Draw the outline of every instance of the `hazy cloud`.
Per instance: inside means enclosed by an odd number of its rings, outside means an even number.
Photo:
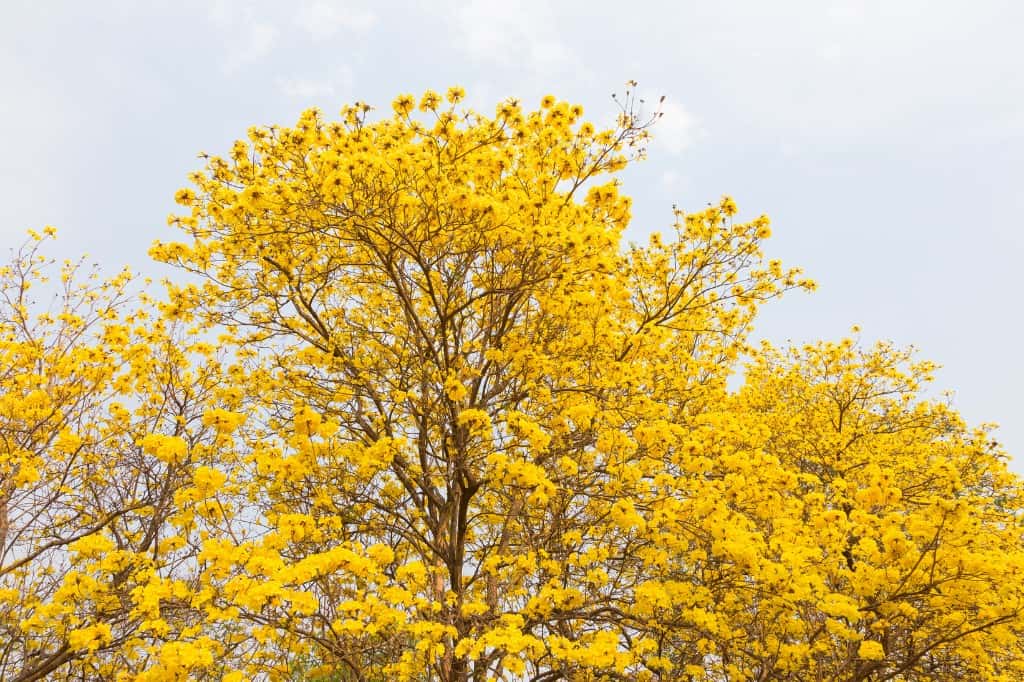
[[[655,125],[652,131],[653,140],[651,145],[662,148],[673,154],[680,154],[689,148],[707,134],[699,124],[695,116],[680,104],[669,97],[661,104],[662,116]]]
[[[221,68],[225,74],[231,74],[246,66],[259,61],[270,53],[278,41],[279,30],[272,19],[257,18],[257,8],[251,4],[233,3],[226,0],[216,0],[208,6],[208,20],[221,31],[223,43],[225,49],[221,61]]]
[[[663,191],[669,194],[681,192],[689,187],[689,183],[687,178],[677,170],[670,169],[662,171],[659,178],[659,183]]]
[[[577,55],[554,29],[558,24],[547,3],[510,0],[503,2],[492,2],[488,0],[470,0],[456,9],[456,27],[459,33],[458,43],[475,60],[492,63],[507,68],[524,67],[536,74],[541,73],[550,79],[552,74],[573,71],[579,76],[587,73]]]
[[[332,37],[341,30],[345,30],[360,33],[368,31],[377,21],[376,14],[368,9],[354,6],[350,3],[341,1],[317,0],[301,4],[295,19],[295,23],[317,41]]]
[[[322,78],[308,78],[304,77],[288,78],[282,78],[277,81],[278,88],[284,96],[301,99],[336,98],[349,96],[354,82],[354,78],[351,69],[345,68],[337,71],[330,76]]]

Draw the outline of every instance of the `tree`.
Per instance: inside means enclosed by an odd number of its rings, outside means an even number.
[[[546,96],[536,112],[506,100],[490,118],[462,108],[460,88],[446,95],[399,96],[392,116],[371,121],[368,105],[346,106],[338,123],[311,109],[291,128],[253,128],[227,158],[211,157],[177,198],[187,211],[170,219],[189,241],[154,244],[152,255],[185,271],[164,302],[141,301],[166,347],[191,416],[163,422],[146,413],[115,459],[186,440],[190,447],[161,523],[181,542],[179,559],[152,559],[156,570],[125,598],[123,609],[144,618],[131,639],[100,652],[81,647],[71,664],[144,679],[503,680],[748,680],[1017,679],[1022,590],[1018,484],[984,431],[969,431],[950,408],[918,394],[928,369],[892,347],[860,352],[850,341],[787,353],[748,345],[747,338],[759,304],[812,282],[762,255],[769,219],[740,220],[729,197],[694,214],[676,210],[669,237],[621,248],[631,208],[613,175],[643,154],[652,116],[627,92],[616,127],[604,131],[583,120],[581,108]],[[730,393],[726,380],[749,358],[742,390]],[[165,383],[131,385],[140,404]]]
[[[924,387],[932,380],[933,363],[914,360],[913,353],[882,342],[867,350],[848,339],[838,343],[819,343],[781,353],[766,344],[749,370],[733,411],[753,418],[767,429],[748,443],[762,449],[793,484],[778,491],[794,504],[785,515],[763,516],[758,524],[773,561],[789,564],[788,590],[766,595],[743,618],[748,637],[759,641],[746,663],[764,679],[767,670],[778,679],[806,679],[809,672],[821,679],[1018,679],[1024,674],[1020,634],[1022,561],[1020,481],[1006,470],[999,447],[986,428],[970,429],[946,403],[921,399]],[[801,622],[799,627],[772,627],[780,617]]]
[[[620,254],[618,243],[630,206],[613,182],[597,186],[594,179],[622,168],[647,134],[628,97],[617,129],[602,131],[579,121],[581,109],[548,99],[541,110],[524,115],[516,103],[502,103],[493,119],[456,112],[457,91],[445,108],[432,92],[421,103],[436,121],[430,128],[411,118],[412,97],[397,98],[394,118],[367,125],[360,107],[348,109],[341,124],[328,124],[310,110],[293,130],[252,130],[251,145],[236,144],[231,162],[215,158],[179,199],[194,210],[182,219],[195,242],[158,246],[154,254],[208,278],[208,285],[179,291],[182,309],[206,307],[234,332],[241,348],[264,346],[273,366],[251,370],[274,416],[248,475],[272,532],[230,549],[219,593],[256,623],[295,635],[289,589],[317,597],[303,604],[312,625],[298,639],[317,642],[317,656],[361,672],[367,650],[400,664],[388,674],[433,672],[443,680],[478,679],[503,671],[552,676],[589,666],[625,674],[642,666],[649,640],[628,645],[635,633],[621,615],[645,573],[640,511],[671,463],[636,446],[636,436],[656,440],[722,387],[723,370],[758,302],[796,284],[796,273],[759,266],[759,240],[767,234],[767,220],[728,225],[731,201],[677,223],[678,240]],[[267,555],[267,563],[235,575],[236,556]],[[280,579],[282,593],[252,598],[251,585]]]
[[[176,626],[194,626],[188,603],[195,575],[188,570],[196,552],[179,532],[191,511],[184,499],[225,463],[205,413],[211,403],[224,404],[221,374],[211,346],[186,337],[185,330],[132,303],[130,272],[104,281],[75,262],[55,263],[39,253],[44,240],[56,233],[49,227],[14,254],[10,265],[0,269],[0,501],[0,678],[22,682],[52,678],[73,666],[84,679],[105,679],[139,664],[147,641]],[[214,641],[187,633],[177,628],[176,636],[197,641],[213,651]],[[33,298],[40,291],[51,300],[45,305]]]

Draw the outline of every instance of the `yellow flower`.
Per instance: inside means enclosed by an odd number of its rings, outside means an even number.
[[[462,87],[454,86],[447,90],[446,98],[449,103],[455,104],[461,101],[465,96],[465,91]]]
[[[440,105],[441,99],[439,94],[431,90],[426,90],[420,101],[419,107],[421,111],[433,111]]]
[[[397,97],[392,103],[392,107],[396,114],[400,116],[406,116],[415,108],[415,100],[412,94],[404,94]]]
[[[858,649],[858,657],[865,660],[877,661],[885,659],[885,652],[882,646],[879,642],[871,640],[866,640],[861,642]]]

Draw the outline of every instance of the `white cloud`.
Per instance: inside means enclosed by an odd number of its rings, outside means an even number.
[[[230,47],[223,63],[223,68],[226,73],[232,73],[245,66],[258,61],[271,52],[277,40],[278,30],[273,25],[266,23],[252,23],[247,26],[243,35],[237,43]]]
[[[819,49],[819,54],[824,60],[833,61],[840,59],[843,55],[842,47],[837,43],[831,43]]]
[[[336,94],[336,88],[332,82],[325,80],[318,80],[300,79],[283,79],[278,82],[279,88],[283,94],[289,97],[304,98],[313,98],[327,96],[332,96]]]
[[[315,40],[321,40],[334,36],[340,29],[360,33],[367,31],[377,22],[377,16],[371,11],[364,8],[355,7],[346,2],[333,2],[326,0],[314,0],[316,1],[303,3],[298,12],[295,19],[296,24],[308,33]]]
[[[560,42],[548,40],[537,42],[529,46],[530,52],[530,61],[534,69],[540,72],[549,72],[556,71],[575,61],[575,56],[567,46]]]
[[[858,24],[863,21],[866,13],[865,3],[859,0],[855,1],[849,0],[838,0],[831,3],[827,9],[827,16],[834,22],[848,24]]]
[[[672,194],[679,193],[689,188],[689,182],[688,178],[679,172],[674,170],[669,169],[663,171],[659,178],[659,183],[662,189],[667,193]]]
[[[307,78],[303,77],[279,79],[277,83],[278,88],[285,96],[300,99],[339,98],[346,97],[351,91],[354,81],[354,77],[351,69],[345,68],[326,78]]]
[[[652,134],[653,139],[651,146],[663,148],[673,154],[680,154],[689,148],[696,142],[706,136],[706,132],[699,124],[697,118],[681,105],[667,97],[661,105],[662,116],[653,127]]]
[[[251,5],[239,5],[222,0],[217,0],[208,6],[207,15],[210,22],[222,31],[225,50],[221,65],[222,71],[226,74],[231,74],[248,65],[257,62],[269,54],[276,45],[279,35],[277,27],[271,22],[258,20]]]
[[[224,51],[221,66],[224,74],[231,74],[268,56],[283,39],[291,41],[295,34],[318,41],[327,39],[342,30],[352,33],[361,33],[370,29],[378,19],[373,11],[350,3],[346,0],[304,0],[295,7],[282,3],[275,3],[264,0],[212,0],[207,7],[206,13],[208,21],[219,30]],[[291,92],[324,93],[326,86],[316,87],[310,80],[303,83],[294,81],[285,88]]]
[[[535,73],[543,73],[548,79],[552,73],[574,72],[578,77],[588,73],[579,58],[553,29],[559,23],[552,14],[549,3],[526,0],[507,0],[503,2],[492,2],[488,0],[471,0],[458,7],[456,17],[457,43],[476,61],[493,63],[506,68],[525,68]]]
[[[511,55],[509,49],[516,39],[515,35],[525,32],[525,17],[520,4],[514,1],[497,3],[472,0],[459,8],[457,16],[457,25],[463,37],[461,44],[470,55],[479,60],[498,61],[504,64],[511,63]]]
[[[207,17],[214,24],[222,27],[230,25],[234,13],[232,4],[226,0],[214,0],[207,5]],[[251,8],[245,7],[242,12],[251,14]]]

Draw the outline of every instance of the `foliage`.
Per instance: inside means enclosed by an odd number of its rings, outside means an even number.
[[[129,307],[129,272],[104,282],[94,273],[81,276],[81,263],[54,264],[38,253],[44,235],[38,235],[0,271],[0,496],[0,677],[6,680],[43,680],[72,664],[85,675],[104,678],[146,660],[147,642],[173,631],[176,641],[217,649],[189,608],[195,585],[195,540],[186,533],[195,505],[226,463],[207,409],[230,402],[232,394],[214,357],[213,347],[185,335],[177,324],[160,318],[146,306]],[[46,309],[33,316],[33,292],[49,289],[52,296]]]
[[[42,274],[34,246],[5,272],[0,473],[0,627],[13,644],[0,651],[0,677],[28,681],[71,671],[103,679],[535,680],[1012,680],[1023,676],[1020,489],[986,430],[968,428],[951,407],[923,395],[933,367],[886,343],[868,349],[849,339],[783,351],[746,341],[760,303],[813,283],[761,254],[769,219],[739,220],[729,197],[696,213],[676,212],[669,236],[621,248],[631,206],[613,175],[643,154],[650,124],[628,93],[616,126],[603,131],[582,119],[582,108],[547,97],[536,112],[506,100],[491,118],[462,108],[460,88],[447,93],[397,97],[392,116],[370,121],[367,105],[346,106],[338,123],[308,110],[294,128],[253,128],[226,158],[212,157],[176,197],[187,211],[171,220],[190,240],[153,245],[152,256],[184,270],[164,301],[125,302],[128,276],[75,288],[73,266],[65,266],[58,313],[30,318],[23,291]],[[747,357],[742,389],[726,385]]]

